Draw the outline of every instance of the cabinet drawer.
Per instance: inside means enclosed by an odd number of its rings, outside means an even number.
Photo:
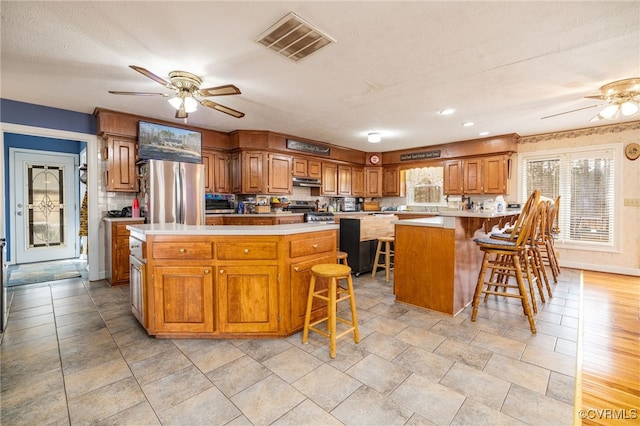
[[[277,242],[255,242],[223,243],[218,243],[217,254],[218,259],[223,260],[273,260],[277,259]]]
[[[213,259],[213,242],[196,242],[198,241],[186,243],[160,242],[154,242],[152,251],[154,259]]]
[[[312,238],[295,241],[291,241],[290,250],[290,257],[298,257],[334,250],[336,245],[334,237],[327,236],[325,237]]]
[[[130,231],[125,227],[131,223],[122,223],[120,224],[114,224],[114,233],[115,237],[127,237],[130,235]]]
[[[130,255],[135,257],[135,258],[139,260],[143,260],[144,259],[143,254],[143,242],[135,238],[129,238],[129,245]]]

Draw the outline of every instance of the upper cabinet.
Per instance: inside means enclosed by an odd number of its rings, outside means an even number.
[[[364,167],[353,166],[351,169],[351,195],[355,197],[365,197],[365,171]]]
[[[106,139],[106,157],[107,163],[106,190],[116,192],[138,192],[139,188],[136,170],[137,152],[137,148],[135,140],[126,138],[108,136]]]
[[[205,171],[205,192],[210,193],[231,193],[231,155],[224,153],[202,151],[202,161]]]
[[[402,195],[400,175],[399,166],[392,167],[383,167],[383,179],[382,196],[400,196]]]
[[[352,169],[350,166],[338,165],[338,195],[348,196],[352,195]]]
[[[337,178],[338,168],[337,164],[325,162],[322,162],[322,185],[320,195],[338,195],[338,183]]]
[[[293,163],[293,176],[298,177],[304,177],[322,179],[322,174],[321,161],[296,157],[292,159]]]
[[[274,154],[267,154],[268,160],[268,176],[267,193],[272,194],[292,194],[292,178],[291,174],[292,166],[292,157],[286,155]]]
[[[382,195],[383,175],[381,167],[365,167],[364,169],[365,197],[381,197]]]
[[[261,194],[266,189],[264,186],[264,153],[261,151],[246,151],[242,153],[242,160],[241,167],[242,171],[241,175],[242,177],[241,192],[247,194]]]
[[[444,194],[449,195],[476,194],[506,194],[508,178],[507,173],[507,169],[508,155],[499,155],[488,157],[476,158],[461,160],[450,160],[444,162]]]

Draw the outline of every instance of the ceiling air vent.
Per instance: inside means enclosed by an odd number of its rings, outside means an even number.
[[[297,62],[331,43],[336,41],[293,13],[289,13],[272,26],[258,37],[257,42],[282,55],[296,62]]]

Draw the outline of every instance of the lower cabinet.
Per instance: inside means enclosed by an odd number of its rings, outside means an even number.
[[[217,279],[217,306],[220,332],[235,333],[253,333],[276,332],[278,328],[278,298],[277,293],[278,285],[278,266],[250,265],[237,266],[231,265],[219,265]]]
[[[155,328],[157,332],[214,332],[213,291],[213,275],[211,266],[196,266],[166,267],[156,266],[153,270],[153,277],[155,300]]]
[[[294,329],[303,327],[305,319],[311,273],[311,269],[314,265],[324,263],[335,263],[336,260],[334,254],[320,258],[294,263],[290,265],[291,289],[291,322]],[[313,321],[326,314],[326,304],[315,298],[313,302],[311,316]],[[318,281],[316,284],[316,290],[326,289],[328,285],[328,281],[324,280],[324,282]]]

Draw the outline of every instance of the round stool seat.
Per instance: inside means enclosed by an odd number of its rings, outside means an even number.
[[[395,238],[393,237],[380,237],[379,236],[378,241],[383,242],[394,242],[395,240]]]
[[[351,274],[351,268],[348,266],[340,264],[316,264],[311,269],[312,273],[320,277],[324,277],[328,278],[335,277],[343,277]]]
[[[348,260],[347,262],[348,254],[348,253],[341,251],[337,251],[336,256],[337,263],[341,263],[347,266],[348,266]]]

